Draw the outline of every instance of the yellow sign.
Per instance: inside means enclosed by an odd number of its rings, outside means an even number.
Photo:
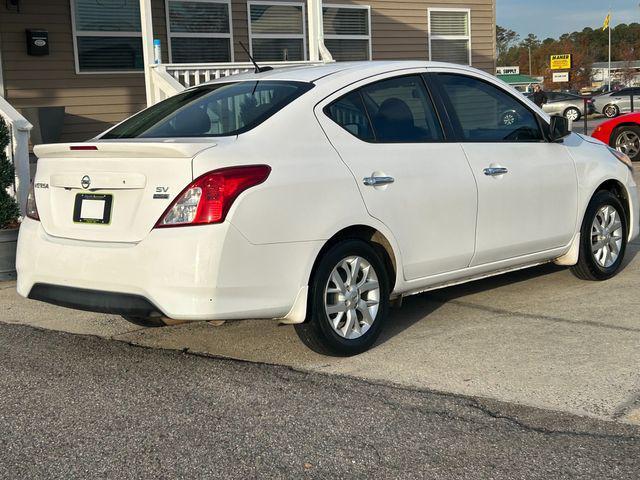
[[[571,68],[571,54],[564,54],[562,55],[551,55],[550,66],[551,70],[562,70]]]

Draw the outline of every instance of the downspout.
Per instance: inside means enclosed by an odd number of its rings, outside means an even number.
[[[141,29],[144,70],[144,75],[146,96],[147,106],[151,106],[155,104],[153,81],[152,77],[153,73],[154,45],[151,0],[140,0]]]
[[[2,42],[0,37],[0,97],[4,97],[5,96],[4,83],[3,71],[2,54]]]
[[[331,54],[325,45],[324,40],[323,13],[322,4],[322,0],[307,0],[308,35],[310,60],[314,61],[333,62],[334,60]]]

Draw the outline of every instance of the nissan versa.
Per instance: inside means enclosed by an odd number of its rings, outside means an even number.
[[[302,341],[316,351],[337,355],[354,355],[372,346],[387,320],[390,301],[415,293],[548,262],[570,266],[578,278],[605,281],[620,270],[628,241],[638,236],[638,199],[629,158],[596,140],[569,132],[566,118],[548,116],[528,100],[489,74],[467,67],[425,62],[366,62],[271,70],[227,78],[192,88],[143,111],[86,143],[37,146],[38,168],[28,202],[28,215],[20,229],[17,263],[19,293],[26,297],[78,309],[117,314],[136,324],[156,326],[168,321],[262,318],[293,324]]]

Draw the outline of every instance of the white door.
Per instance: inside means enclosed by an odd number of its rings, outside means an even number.
[[[477,192],[473,175],[459,143],[446,143],[441,125],[421,76],[416,73],[410,75],[381,77],[356,86],[347,94],[337,95],[318,107],[316,113],[330,140],[353,174],[370,214],[385,224],[393,232],[401,251],[405,279],[411,280],[467,267],[474,254]]]
[[[533,112],[511,94],[491,82],[465,75],[438,73],[436,77],[444,96],[444,101],[464,148],[478,185],[478,216],[476,252],[472,265],[480,265],[566,246],[574,236],[577,217],[577,179],[574,163],[565,147],[560,143],[546,142],[541,122]]]

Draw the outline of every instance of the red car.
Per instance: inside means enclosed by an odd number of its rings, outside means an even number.
[[[592,137],[600,140],[621,152],[625,153],[632,161],[636,161],[640,160],[640,113],[629,113],[606,121],[598,126],[592,134]]]

